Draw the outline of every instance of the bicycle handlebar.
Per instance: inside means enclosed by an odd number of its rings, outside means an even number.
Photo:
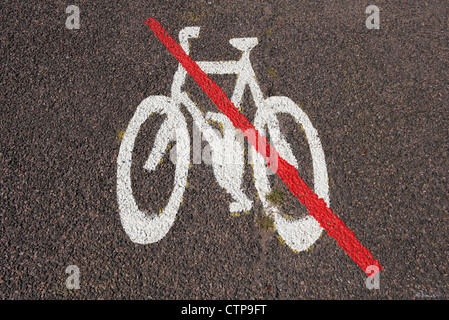
[[[189,54],[189,42],[188,42],[190,38],[195,38],[199,37],[200,27],[186,27],[179,32],[179,38],[180,44],[183,49],[186,53],[188,56]]]
[[[180,44],[184,51],[189,55],[189,38],[199,38],[200,27],[184,27],[179,33],[179,38]],[[254,37],[250,38],[233,38],[229,40],[229,43],[235,48],[243,52],[248,52],[252,50],[258,43],[258,39]]]

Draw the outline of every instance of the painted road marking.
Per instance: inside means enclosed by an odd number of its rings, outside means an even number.
[[[365,248],[350,229],[346,227],[343,221],[337,217],[327,205],[324,200],[319,198],[305,183],[299,176],[298,171],[284,159],[279,156],[277,173],[287,186],[292,193],[305,205],[309,212],[319,223],[337,242],[353,260],[369,277],[373,274],[366,271],[368,266],[374,265],[381,269],[380,263],[374,258],[367,248]],[[209,97],[212,101],[230,120],[234,126],[242,132],[257,152],[261,154],[268,164],[272,155],[278,156],[277,152],[246,118],[239,111],[223,92],[191,58],[186,53],[180,45],[169,36],[159,22],[152,18],[148,18],[146,23],[149,27],[170,52],[193,78],[200,87]],[[266,146],[265,151],[259,150],[259,145]],[[255,135],[244,134],[250,132],[254,129]],[[261,140],[263,144],[259,144]]]
[[[186,120],[180,111],[181,105],[185,106],[193,118],[193,163],[199,163],[195,151],[203,137],[208,143],[204,159],[212,164],[214,175],[219,185],[231,195],[234,201],[229,204],[231,215],[247,212],[252,208],[252,201],[248,199],[241,187],[244,168],[243,156],[244,152],[243,133],[236,137],[237,130],[226,115],[221,112],[208,112],[205,116],[182,88],[188,73],[180,64],[172,80],[171,97],[149,96],[141,102],[123,135],[117,162],[117,193],[121,222],[127,234],[134,243],[147,244],[156,242],[165,237],[173,224],[187,185],[189,139]],[[238,75],[231,101],[239,108],[245,87],[249,88],[257,109],[254,120],[254,126],[264,135],[266,126],[272,140],[272,144],[283,158],[297,169],[299,167],[289,144],[281,132],[277,115],[281,113],[291,116],[303,129],[311,152],[314,177],[314,191],[329,205],[329,192],[327,171],[324,154],[318,134],[307,115],[289,98],[277,96],[265,99],[258,83],[249,57],[251,49],[258,44],[257,38],[234,38],[229,41],[232,46],[243,51],[239,61],[201,61],[197,63],[202,70],[210,74],[221,74]],[[137,135],[145,120],[158,113],[166,114],[167,118],[161,125],[154,141],[153,148],[143,168],[150,172],[156,170],[168,148],[168,144],[172,141],[177,142],[170,151],[170,159],[176,165],[174,187],[166,207],[148,212],[140,210],[133,195],[131,179],[132,153]],[[264,209],[264,214],[272,218],[281,242],[287,245],[295,252],[305,251],[317,241],[323,230],[315,218],[309,215],[295,219],[285,217],[277,206],[270,204],[266,197],[271,191],[268,175],[275,174],[277,167],[277,157],[272,157],[269,168],[267,168],[263,157],[250,146],[248,153],[249,161],[253,168],[255,186]],[[180,46],[189,54],[189,39],[199,37],[200,27],[186,27],[179,32]],[[219,123],[222,133],[210,125],[208,121]],[[250,130],[247,135],[255,136],[255,130]],[[262,140],[259,150],[266,150]]]

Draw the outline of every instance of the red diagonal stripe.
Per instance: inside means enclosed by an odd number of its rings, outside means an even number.
[[[324,200],[318,197],[306,184],[300,177],[298,171],[291,165],[277,154],[276,150],[270,146],[265,137],[260,134],[244,115],[241,114],[220,88],[200,68],[184,51],[180,45],[175,41],[155,19],[149,18],[146,23],[159,39],[192,77],[199,86],[210,98],[217,107],[221,111],[227,116],[235,127],[241,131],[252,145],[264,158],[268,164],[271,157],[278,155],[278,164],[277,173],[287,186],[292,193],[305,205],[311,215],[319,222],[320,226],[328,232],[347,253],[353,260],[369,277],[375,274],[366,272],[366,268],[371,265],[374,265],[381,269],[379,262],[375,260],[369,250],[365,248],[350,229],[346,227],[343,221],[337,217],[327,205]],[[258,147],[266,145],[266,152],[261,152]],[[261,145],[257,142],[262,139]],[[253,134],[246,134],[251,131]]]

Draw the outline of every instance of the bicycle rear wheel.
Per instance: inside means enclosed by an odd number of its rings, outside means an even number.
[[[140,103],[123,136],[117,160],[117,196],[122,226],[127,234],[134,243],[147,244],[157,242],[165,236],[173,224],[181,202],[186,186],[190,157],[190,141],[185,118],[170,98],[163,96],[150,96]],[[176,165],[173,189],[167,204],[161,213],[148,213],[139,209],[135,199],[133,195],[131,177],[132,153],[136,139],[142,125],[151,115],[156,113],[167,116],[156,135],[152,150],[144,166],[145,170],[154,171],[166,152],[168,144],[172,141],[176,141]]]
[[[280,113],[291,115],[297,124],[302,125],[307,139],[312,157],[314,184],[314,192],[329,205],[328,177],[324,154],[318,134],[307,115],[290,99],[286,97],[270,97],[264,101],[264,104],[258,108],[255,118],[254,123],[255,128],[264,136],[266,126],[270,137],[270,143],[276,150],[282,158],[292,165],[298,170],[298,163],[293,153],[289,144],[280,131],[279,122],[276,115]],[[306,250],[315,243],[320,236],[323,230],[317,221],[310,215],[294,220],[285,218],[281,213],[279,208],[268,201],[266,197],[272,191],[265,164],[263,157],[252,148],[252,156],[253,154],[255,185],[266,214],[273,218],[276,229],[278,233],[289,247],[296,251],[302,251]]]

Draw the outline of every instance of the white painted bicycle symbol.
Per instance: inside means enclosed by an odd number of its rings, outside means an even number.
[[[244,170],[244,150],[234,140],[235,129],[229,119],[222,113],[209,112],[204,116],[187,94],[182,89],[187,73],[180,64],[174,76],[170,97],[162,96],[150,96],[140,103],[125,132],[120,147],[117,163],[117,194],[121,221],[125,231],[134,243],[147,244],[159,241],[166,235],[173,224],[185,191],[190,161],[190,139],[185,118],[179,108],[184,105],[211,148],[213,170],[218,183],[231,195],[234,201],[229,206],[230,212],[249,211],[252,207],[252,202],[241,188],[242,178]],[[242,52],[241,60],[235,61],[196,62],[206,74],[228,74],[237,75],[237,80],[231,100],[236,107],[240,107],[245,87],[249,87],[257,109],[254,120],[254,126],[263,136],[267,127],[272,145],[285,160],[298,169],[298,164],[289,144],[281,132],[277,114],[289,114],[303,129],[307,139],[312,157],[314,184],[314,192],[329,205],[328,179],[324,153],[317,132],[306,114],[290,98],[277,96],[265,99],[256,79],[249,57],[251,51],[258,43],[258,38],[234,38],[229,41],[231,45]],[[154,114],[165,115],[165,119],[156,135],[153,147],[143,168],[149,171],[156,170],[170,143],[176,142],[176,165],[173,189],[167,204],[161,213],[148,213],[139,209],[132,191],[131,174],[132,154],[136,138],[143,123]],[[314,244],[321,234],[322,229],[317,221],[309,215],[295,220],[285,218],[278,207],[267,201],[266,197],[271,191],[267,169],[263,157],[251,147],[255,185],[265,213],[273,218],[276,230],[289,247],[297,251],[304,251]],[[180,45],[189,55],[189,39],[199,37],[200,27],[187,27],[179,32]],[[217,134],[207,120],[221,122],[223,129],[223,135]]]

